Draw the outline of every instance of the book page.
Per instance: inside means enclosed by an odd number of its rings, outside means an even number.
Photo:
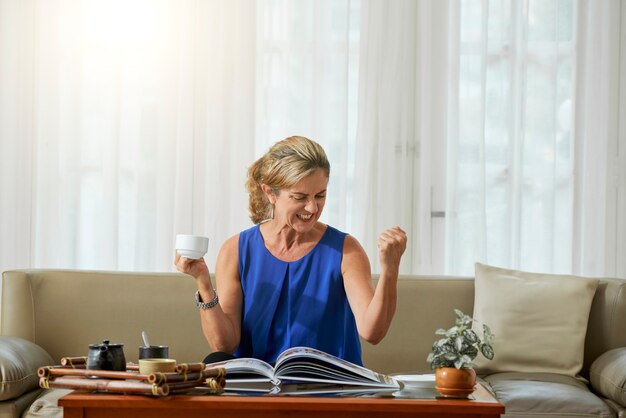
[[[276,385],[272,383],[272,381],[267,380],[263,382],[259,382],[239,379],[228,380],[224,389],[225,391],[234,392],[252,392],[266,394],[274,394],[280,392],[280,385]]]
[[[327,383],[293,383],[291,384],[283,384],[275,394],[283,396],[314,395],[331,395],[357,397],[365,396],[381,392],[381,390],[389,390],[389,394],[393,393],[394,388],[388,389],[382,389],[379,387],[370,387],[358,385],[329,384]]]
[[[248,382],[271,382],[275,385],[280,384],[280,382],[274,375],[274,370],[271,365],[264,361],[254,358],[238,358],[215,363],[211,363],[208,367],[223,368],[226,370],[226,378],[227,386],[229,381]]]
[[[394,388],[400,386],[392,377],[378,373],[366,368],[336,357],[322,351],[306,347],[295,347],[284,351],[278,358],[276,364],[276,377],[282,380],[294,380],[341,383],[346,384],[354,384]]]

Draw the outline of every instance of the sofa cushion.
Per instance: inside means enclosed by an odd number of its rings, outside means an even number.
[[[38,398],[34,401],[30,407],[21,418],[43,418],[41,417],[50,418],[63,418],[63,407],[58,406],[58,399],[72,392],[72,389],[48,389]]]
[[[494,344],[495,358],[489,361],[480,356],[475,360],[478,373],[509,372],[533,372],[558,373],[573,376],[580,372],[583,364],[585,338],[591,304],[599,280],[573,276],[531,273],[488,266],[476,263],[474,316],[476,329],[480,330],[483,323],[488,325],[495,335]]]
[[[45,350],[32,342],[17,337],[7,336],[0,336],[0,401],[16,398],[26,392],[39,387],[39,378],[36,370],[40,367],[54,364],[53,360]]]
[[[595,391],[607,398],[617,403],[623,407],[626,406],[626,347],[621,347],[607,352],[598,357],[591,366],[590,373],[591,384]]]
[[[26,392],[15,398],[8,400],[0,401],[0,418],[18,418],[22,416],[23,412],[27,410],[35,399],[43,392],[43,389],[37,389]]]
[[[615,416],[611,408],[597,396],[591,392],[583,382],[573,377],[569,376],[550,373],[497,373],[482,377],[490,386],[497,399],[505,405],[506,414],[502,417],[509,418],[526,417],[541,418],[546,417],[609,418]]]

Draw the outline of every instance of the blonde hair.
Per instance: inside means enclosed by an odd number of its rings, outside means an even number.
[[[246,188],[249,194],[249,215],[253,223],[257,224],[272,217],[273,208],[262,189],[262,184],[269,186],[275,194],[279,194],[281,189],[288,188],[319,169],[325,170],[327,178],[330,174],[330,165],[324,150],[318,143],[307,138],[299,136],[291,136],[274,144],[267,153],[253,163],[248,170],[246,184]]]

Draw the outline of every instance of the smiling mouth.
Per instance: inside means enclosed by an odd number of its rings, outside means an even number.
[[[302,220],[307,221],[311,219],[313,215],[311,214],[305,215],[301,214],[297,214],[297,217]]]

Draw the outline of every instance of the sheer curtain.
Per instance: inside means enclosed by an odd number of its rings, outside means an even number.
[[[576,183],[574,206],[574,242],[572,267],[575,273],[596,276],[611,276],[626,277],[626,165],[626,4],[622,1],[609,1],[597,2],[586,0],[579,2],[578,24],[579,28],[578,69],[576,84],[575,128],[577,149],[576,156]]]
[[[615,180],[619,164],[614,158],[618,150],[618,91],[620,3],[615,1],[482,1],[464,0],[453,9],[451,27],[459,29],[451,38],[451,56],[458,58],[451,63],[451,104],[449,113],[446,254],[446,274],[472,274],[474,261],[534,271],[594,275],[616,275],[625,271],[623,257],[619,257],[619,230],[623,235],[626,210],[618,207],[619,190]]]
[[[417,3],[413,1],[398,1],[391,3],[373,0],[363,2],[359,102],[355,170],[360,174],[355,184],[355,235],[362,243],[371,260],[373,271],[378,271],[378,258],[372,255],[377,254],[376,238],[382,230],[399,224],[412,235],[413,217],[406,209],[411,207],[414,175],[419,172],[416,147],[417,143],[414,120],[416,105],[416,52],[417,40],[414,22],[417,16]],[[409,245],[402,266],[404,271],[413,252]]]
[[[0,205],[2,223],[1,269],[29,267],[140,270],[172,270],[173,238],[176,232],[204,234],[212,238],[208,259],[212,266],[219,242],[248,224],[243,186],[246,167],[253,158],[255,66],[255,1],[104,1],[1,1],[0,6],[0,66],[2,162],[2,191]]]
[[[448,164],[448,190],[446,267],[448,272],[456,274],[471,274],[475,260],[502,266],[548,272],[571,268],[572,216],[574,145],[572,138],[573,81],[575,73],[575,5],[573,1],[530,2],[526,1],[462,1],[453,18],[459,31],[452,43],[452,56],[459,58],[453,65],[453,81],[456,85],[457,102],[451,107]]]
[[[324,0],[312,1],[268,0],[257,2],[258,28],[257,101],[256,155],[260,156],[276,141],[292,135],[302,135],[318,141],[326,150],[331,164],[331,177],[329,183],[327,203],[321,220],[349,232],[352,211],[351,194],[354,178],[354,153],[356,126],[357,92],[359,57],[359,36],[360,0]]]
[[[356,236],[369,254],[374,272],[378,270],[376,239],[383,229],[399,224],[409,232],[409,245],[401,266],[402,273],[472,274],[475,261],[528,270],[596,275],[626,275],[626,136],[626,5],[618,0],[520,0],[324,0],[303,2],[286,0],[86,0],[0,0],[0,270],[27,267],[171,271],[175,233],[205,234],[211,238],[207,262],[213,267],[219,246],[228,237],[249,226],[244,182],[247,166],[277,140],[296,134],[315,138],[326,148],[332,165],[328,202],[323,220]]]
[[[440,68],[446,68],[447,16],[448,2],[399,0],[392,2],[363,0],[357,138],[355,169],[358,174],[354,189],[354,233],[361,241],[370,257],[374,271],[378,271],[376,239],[384,229],[398,225],[406,230],[410,238],[401,266],[401,272],[428,273],[437,269],[431,250],[436,241],[434,232],[439,226],[431,223],[431,211],[440,198],[432,196],[431,189],[435,179],[431,171],[441,163],[446,131],[446,77]]]
[[[0,4],[0,92],[0,170],[0,270],[16,266],[29,267],[31,251],[30,247],[31,225],[33,163],[32,159],[33,115],[32,108],[33,80],[33,61],[34,21],[32,17],[33,1],[11,2],[2,0]]]
[[[0,0],[0,187],[0,270],[28,267],[168,271],[173,269],[173,238],[176,233],[206,234],[211,239],[206,263],[213,267],[219,246],[228,237],[251,225],[247,215],[247,197],[244,187],[246,170],[250,163],[276,141],[292,134],[306,135],[321,142],[330,156],[332,169],[328,203],[323,220],[346,230],[350,221],[349,199],[353,176],[358,68],[359,2],[355,0],[328,0],[312,2],[234,0],[31,1]]]

